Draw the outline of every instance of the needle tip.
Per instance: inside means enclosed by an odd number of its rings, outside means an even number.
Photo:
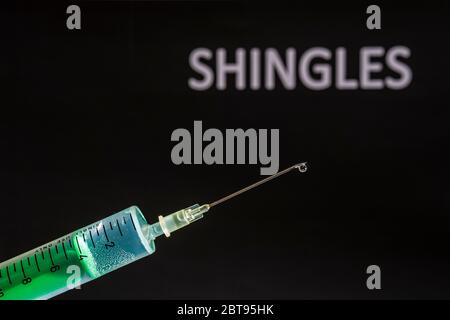
[[[306,172],[307,170],[307,165],[306,167],[307,162],[303,162],[292,166],[268,177],[253,184],[248,186],[220,199],[213,202],[208,205],[208,209],[213,207],[230,199],[245,192],[254,188],[260,185],[278,177],[287,173],[295,169],[297,169],[302,173]]]
[[[293,166],[293,167],[297,169],[301,172],[302,172],[302,173],[307,171],[307,162],[301,162],[303,163],[299,163]]]

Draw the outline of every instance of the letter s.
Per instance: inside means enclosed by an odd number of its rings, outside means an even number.
[[[189,56],[189,64],[192,69],[203,76],[203,79],[199,80],[192,77],[188,79],[188,84],[191,89],[199,91],[206,90],[212,86],[214,74],[210,67],[203,63],[200,59],[208,59],[208,60],[212,58],[212,53],[210,49],[204,48],[197,48],[191,52]]]
[[[411,53],[409,48],[402,46],[395,46],[388,51],[386,57],[386,62],[389,68],[393,71],[397,72],[400,76],[400,78],[395,78],[388,76],[385,80],[386,86],[391,89],[398,90],[402,89],[406,87],[411,83],[412,79],[412,73],[410,67],[398,60],[398,57],[409,58]]]

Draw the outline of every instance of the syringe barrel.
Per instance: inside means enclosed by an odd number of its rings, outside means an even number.
[[[148,255],[155,251],[154,238],[163,233],[158,224],[148,225],[145,218],[137,206],[133,206],[108,217],[25,253],[0,264],[0,299],[47,299],[92,280]]]

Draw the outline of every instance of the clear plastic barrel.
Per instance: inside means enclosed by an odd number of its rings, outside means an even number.
[[[163,233],[159,223],[149,226],[138,207],[133,206],[128,208],[49,243],[4,262],[0,264],[0,299],[47,299],[78,286],[153,253],[155,249],[154,239]]]

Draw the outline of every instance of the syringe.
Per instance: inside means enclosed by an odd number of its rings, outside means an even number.
[[[138,206],[132,206],[108,217],[6,261],[0,264],[0,299],[17,300],[40,299],[47,299],[60,294],[151,254],[155,251],[155,239],[164,234],[167,238],[175,231],[201,218],[211,208],[294,169],[304,172],[308,169],[305,162],[297,164],[211,203],[202,205],[197,204],[165,216],[159,216],[159,221],[149,225]]]

